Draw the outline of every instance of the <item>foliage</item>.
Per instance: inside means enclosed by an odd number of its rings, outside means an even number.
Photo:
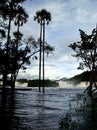
[[[51,20],[51,13],[44,9],[43,9],[41,10],[40,10],[36,12],[36,16],[34,16],[34,20],[37,20],[38,23],[42,25],[43,25],[45,21],[47,25],[48,25]]]
[[[97,30],[95,29],[93,29],[91,35],[87,35],[84,31],[80,29],[79,32],[80,30],[80,35],[81,41],[75,42],[74,43],[69,45],[70,48],[73,49],[76,54],[74,55],[73,56],[77,58],[80,58],[80,61],[78,69],[82,69],[86,68],[91,72],[90,79],[90,85],[88,86],[88,90],[87,88],[89,94],[91,95],[92,91],[93,84],[97,90],[97,87],[95,81],[95,77],[97,69]]]
[[[76,54],[74,55],[72,56],[74,56],[81,59],[81,61],[79,65],[81,65],[77,68],[80,69],[84,69],[84,67],[85,67],[91,71],[94,70],[96,70],[97,66],[97,42],[96,29],[93,29],[92,33],[91,35],[87,35],[84,31],[80,30],[79,29],[80,33],[81,41],[73,43],[68,46],[74,50]]]
[[[60,130],[74,130],[75,126],[76,126],[76,122],[72,120],[72,118],[70,114],[68,113],[66,113],[65,117],[61,119],[59,123],[60,127]]]
[[[97,101],[96,103],[97,98],[94,97],[92,101],[89,96],[88,96],[82,95],[84,96],[81,96],[79,103],[77,100],[79,99],[76,99],[77,104],[76,105],[74,108],[74,104],[70,105],[69,111],[67,112],[63,118],[62,117],[59,123],[60,130],[96,130],[97,128]]]

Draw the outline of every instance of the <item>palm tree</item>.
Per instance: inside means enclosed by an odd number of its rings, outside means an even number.
[[[12,68],[13,71],[11,75],[11,82],[13,83],[11,87],[15,88],[13,87],[15,87],[15,82],[17,75],[17,70],[16,72],[17,68],[18,54],[18,48],[20,39],[21,41],[22,33],[20,33],[20,26],[24,26],[22,25],[27,22],[28,16],[28,15],[25,11],[23,7],[19,6],[18,5],[17,9],[16,13],[17,12],[14,23],[15,25],[16,27],[17,25],[17,32],[14,33],[14,35],[16,39],[16,46],[14,58],[14,63],[11,64],[15,64],[13,66],[13,70]]]
[[[15,19],[15,23],[14,21],[15,26],[17,26],[17,35],[15,32],[16,36],[15,34],[17,40],[16,47],[17,50],[18,46],[18,40],[20,39],[19,34],[20,36],[20,30],[19,30],[21,25],[22,27],[24,23],[26,23],[29,16],[28,15],[24,9],[23,7],[19,6],[18,5],[17,12]]]
[[[42,59],[41,61],[42,56],[41,58],[42,48],[42,25],[41,12],[39,11],[37,11],[35,16],[34,17],[35,22],[37,19],[37,21],[40,25],[40,42],[39,40],[40,44],[40,48],[39,59],[39,92],[41,89],[41,63]]]
[[[44,66],[44,51],[45,37],[45,25],[47,24],[48,25],[51,20],[51,16],[50,12],[46,11],[48,10],[43,9],[41,10],[36,12],[36,17],[35,15],[34,20],[38,20],[37,21],[40,25],[40,57],[39,70],[39,80],[40,82],[41,72],[41,67],[40,69],[41,65],[41,53],[43,50],[43,92],[45,92],[44,87],[44,75],[45,77],[44,71],[45,73]],[[40,84],[39,87],[40,89]]]
[[[20,6],[18,5],[22,3],[26,0],[17,0],[19,1],[15,0],[1,0],[0,3],[0,14],[4,21],[8,20],[8,28],[7,41],[6,48],[8,52],[8,46],[10,41],[10,37],[11,25],[12,20],[16,17],[17,11],[16,11],[18,6]]]
[[[47,11],[43,9],[42,11],[41,9],[41,11],[43,18],[43,94],[45,92],[44,85],[45,72],[44,63],[44,51],[45,37],[45,24],[47,24],[48,25],[51,20],[51,16],[50,12],[47,12]]]

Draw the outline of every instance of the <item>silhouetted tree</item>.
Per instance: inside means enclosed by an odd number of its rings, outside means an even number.
[[[39,52],[44,51],[48,54],[47,55],[54,50],[54,47],[51,46],[45,42],[44,48],[43,45],[43,41],[39,39],[40,40],[35,41],[35,40],[32,36],[28,38],[24,39],[23,40],[23,35],[20,31],[20,27],[25,23],[27,22],[28,15],[23,8],[21,3],[25,1],[26,0],[5,0],[1,0],[0,3],[0,17],[2,18],[4,24],[0,25],[0,59],[3,59],[1,60],[0,61],[0,75],[2,75],[3,79],[3,88],[10,83],[12,89],[14,89],[15,85],[15,81],[20,69],[26,69],[26,65],[30,64],[30,58],[33,57],[34,59],[38,59],[37,58],[35,54]],[[11,30],[11,23],[13,20],[14,22],[17,27],[17,31],[15,33],[14,31],[14,36],[13,40],[10,34]],[[7,39],[6,42],[7,43],[1,39],[5,38]],[[4,23],[6,20],[8,24],[7,25]],[[41,45],[41,50],[40,47],[40,43]],[[43,22],[42,25],[43,27]]]
[[[42,59],[41,61],[42,51],[43,53],[43,93],[45,91],[44,88],[44,48],[45,44],[44,46],[45,42],[45,24],[47,24],[48,25],[51,20],[51,16],[50,12],[46,12],[48,11],[44,9],[41,10],[36,12],[36,16],[34,16],[34,20],[38,20],[37,21],[40,25],[40,53],[39,66],[39,92],[40,90],[41,73],[41,63]]]
[[[40,25],[40,47],[39,60],[39,92],[41,88],[41,67],[42,57],[41,52],[42,54],[42,26],[41,13],[40,11],[37,11],[35,17],[34,15],[34,20],[38,20],[37,21]]]
[[[72,56],[74,56],[81,59],[81,61],[79,65],[78,69],[82,69],[87,68],[89,71],[90,69],[91,75],[91,79],[90,84],[87,89],[88,93],[91,94],[92,92],[93,85],[97,88],[95,81],[95,75],[97,71],[97,29],[93,29],[92,33],[90,34],[92,35],[87,35],[83,30],[79,30],[80,32],[81,41],[73,43],[68,46],[74,50],[76,54],[74,55]]]
[[[17,40],[18,39],[15,39],[11,40],[11,42],[9,46],[10,48],[10,60],[9,71],[9,75],[11,75],[10,79],[11,83],[10,81],[11,85],[11,87],[13,90],[15,86],[15,82],[20,69],[26,70],[24,69],[26,69],[26,65],[30,65],[30,58],[36,54],[36,53],[40,51],[35,49],[37,48],[37,44],[35,47],[35,43],[34,38],[29,37],[29,38],[24,39],[26,40],[22,40],[22,36],[21,38],[18,42],[19,42],[18,47],[17,49]]]
[[[6,82],[6,63],[7,57],[6,53],[5,44],[4,45],[3,40],[5,40],[6,36],[6,23],[5,25],[3,21],[0,21],[0,75],[2,76],[3,82],[3,88],[5,88]]]
[[[10,33],[11,29],[11,23],[13,19],[14,21],[14,17],[15,18],[17,13],[17,9],[21,4],[21,3],[25,1],[26,0],[0,0],[0,16],[3,20],[4,21],[8,21],[7,24],[8,22],[7,31],[8,29],[7,33],[6,37],[7,36],[6,40],[7,39],[5,46],[6,44],[5,48],[6,48],[5,52],[6,50],[5,56],[6,54],[6,62],[5,67],[6,65],[5,70],[4,76],[3,74],[5,81],[4,79],[5,83],[7,80],[7,76],[9,72],[8,73],[9,69],[8,71],[8,65],[10,61],[9,60],[10,56],[9,55],[10,50],[9,49],[9,45],[11,41]]]
[[[17,70],[17,63],[19,56],[18,58],[18,53],[19,41],[21,44],[20,40],[21,40],[23,35],[22,34],[21,32],[20,34],[20,26],[24,26],[22,25],[27,22],[28,14],[25,12],[24,7],[23,9],[20,5],[19,7],[18,5],[17,12],[15,19],[15,23],[14,21],[15,25],[16,27],[17,25],[17,32],[14,33],[14,35],[16,39],[15,38],[15,43],[13,44],[16,44],[16,48],[14,54],[15,52],[14,62],[13,60],[14,64],[14,71],[12,71],[11,76],[11,81],[13,81],[12,84],[13,82],[12,86],[14,89],[15,85],[15,81],[18,73],[16,72]]]

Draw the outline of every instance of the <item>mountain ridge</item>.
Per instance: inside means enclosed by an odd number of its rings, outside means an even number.
[[[91,80],[91,72],[89,71],[85,71],[80,74],[76,75],[75,76],[70,78],[65,81],[69,82],[73,82],[78,83],[83,82],[87,82]],[[97,71],[95,76],[96,77],[94,77],[97,82]]]

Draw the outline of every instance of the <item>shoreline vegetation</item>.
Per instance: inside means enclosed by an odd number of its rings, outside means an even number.
[[[97,98],[93,97],[91,101],[91,99],[88,95],[82,94],[77,94],[75,99],[76,103],[74,105],[72,100],[72,102],[69,102],[69,109],[67,113],[65,113],[64,117],[61,118],[59,122],[59,126],[60,130],[97,130],[97,101],[96,103],[97,99]]]
[[[18,79],[20,80],[16,80],[21,83],[25,83],[26,82],[28,84],[27,87],[39,87],[39,80],[37,79],[30,80],[24,79]],[[58,87],[59,85],[60,84],[55,81],[51,81],[53,80],[45,79],[47,80],[44,80],[44,86],[47,87]],[[40,85],[42,88],[43,80],[41,80]]]
[[[28,87],[39,87],[39,79],[28,80],[26,79],[18,79],[17,81],[16,79],[15,88]],[[47,79],[45,81],[44,79],[44,83],[45,87],[58,87],[59,85],[59,83],[58,82]],[[1,87],[0,88],[2,88],[2,80],[0,80],[0,85]],[[42,86],[43,80],[41,80],[41,84],[40,84],[42,88]],[[9,87],[10,85],[10,81],[6,84],[8,84]]]
[[[75,76],[68,79],[62,80],[55,80],[45,79],[44,83],[45,87],[59,87],[60,86],[65,87],[66,85],[70,86],[71,84],[72,88],[74,85],[76,88],[76,86],[80,88],[80,84],[82,88],[83,86],[83,88],[88,86],[90,79],[91,75],[90,77],[90,72],[88,71],[84,71],[83,73],[76,75]],[[30,80],[26,79],[17,79],[15,84],[16,88],[20,86],[21,87],[39,87],[39,79],[34,79]],[[41,80],[40,85],[42,88],[43,81],[44,80]],[[8,86],[12,86],[10,84],[10,81],[7,82]],[[2,81],[0,78],[0,86],[2,86]],[[97,76],[95,76],[96,82],[97,80]]]

